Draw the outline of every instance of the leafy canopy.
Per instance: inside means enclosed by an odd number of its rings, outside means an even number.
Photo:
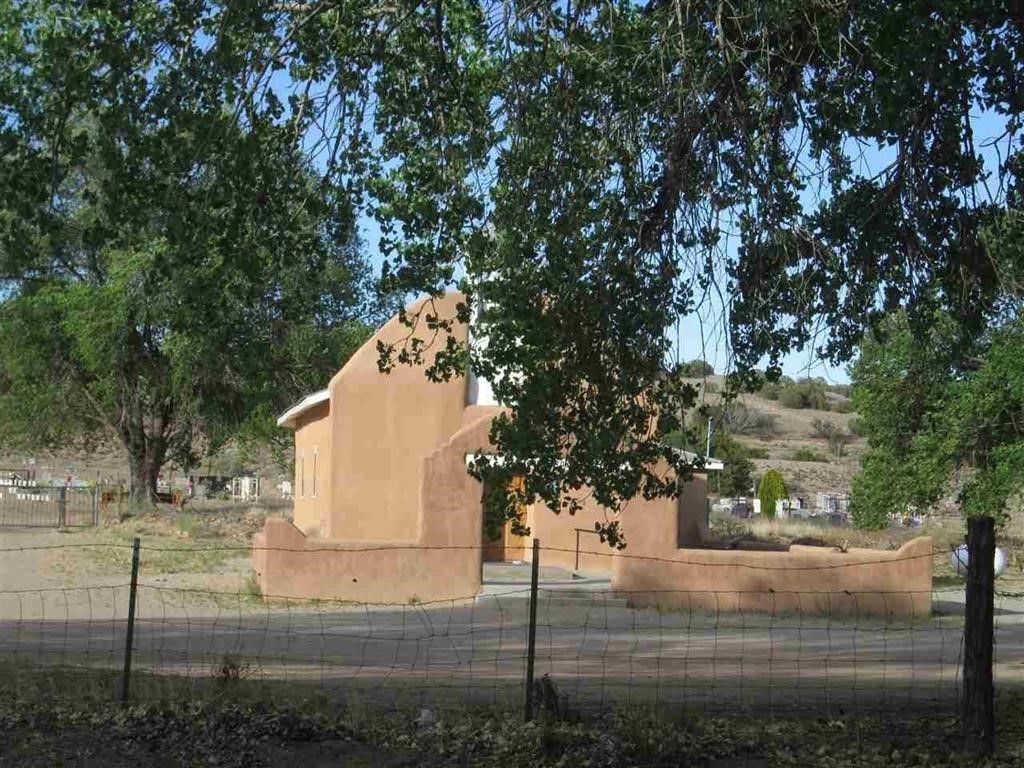
[[[867,327],[902,305],[913,328],[925,328],[937,307],[956,307],[960,325],[983,329],[1000,287],[979,230],[1002,207],[1018,173],[1017,118],[1022,108],[1022,21],[998,0],[945,0],[937,8],[913,3],[780,0],[721,3],[650,2],[500,3],[475,0],[384,6],[365,0],[340,6],[312,2],[282,22],[278,35],[296,78],[335,86],[323,112],[341,117],[329,127],[333,163],[347,174],[382,231],[387,284],[408,291],[440,291],[460,278],[486,325],[488,343],[467,351],[470,362],[512,409],[492,430],[506,463],[482,469],[526,476],[525,495],[572,512],[575,494],[585,485],[610,508],[636,495],[674,493],[689,467],[662,439],[679,428],[696,395],[672,359],[674,323],[718,289],[730,296],[729,334],[736,367],[743,373],[767,356],[772,376],[782,355],[809,342],[822,324],[821,354],[839,361],[849,356]],[[972,113],[980,109],[1009,119],[997,161],[986,163],[974,140]],[[466,351],[448,347],[431,375],[454,375],[466,366]],[[859,162],[861,152],[879,147],[875,167]],[[404,350],[383,348],[384,368]],[[470,306],[439,322],[468,319]]]
[[[229,437],[270,431],[273,414],[323,380],[366,336],[368,275],[353,235],[353,209],[345,191],[316,177],[297,142],[303,118],[279,105],[247,110],[241,96],[249,62],[238,55],[263,34],[255,18],[225,9],[222,19],[211,20],[201,3],[162,3],[151,1],[116,9],[92,5],[74,10],[49,3],[0,3],[0,317],[0,441],[37,448],[74,439],[119,438],[128,453],[134,493],[152,496],[159,467],[170,458],[187,466]]]
[[[850,514],[861,527],[880,527],[914,509],[925,509],[947,498],[955,498],[965,513],[1005,519],[1008,504],[1024,486],[1024,317],[1018,303],[1020,292],[1010,280],[1004,309],[993,327],[977,338],[963,339],[958,322],[944,313],[936,316],[927,344],[915,337],[904,314],[897,314],[888,319],[877,334],[866,338],[852,371],[853,399],[859,414],[858,429],[868,440],[869,448],[862,458],[862,471],[854,480]],[[1020,273],[1024,216],[1014,212],[986,233],[992,253],[1006,266],[1005,274]]]
[[[951,309],[959,324],[975,333],[986,326],[1002,281],[979,232],[1006,204],[1020,171],[1018,134],[1024,94],[1021,69],[1024,23],[1005,0],[943,0],[939,4],[784,0],[597,2],[554,4],[461,0],[429,4],[258,0],[247,3],[191,2],[170,22],[215,40],[219,67],[246,72],[222,91],[244,125],[276,112],[299,115],[301,145],[380,227],[386,286],[404,292],[438,292],[459,282],[470,298],[454,317],[427,319],[443,331],[479,309],[489,342],[468,350],[449,338],[428,374],[438,379],[458,375],[471,364],[513,410],[492,429],[505,464],[481,464],[481,474],[524,475],[523,495],[572,512],[583,486],[613,509],[631,497],[675,493],[691,466],[662,439],[680,428],[697,392],[683,381],[671,338],[677,320],[719,290],[729,297],[729,337],[739,381],[764,357],[774,377],[782,355],[814,340],[827,358],[847,359],[867,328],[900,306],[919,336],[938,308]],[[983,109],[1007,127],[987,162],[975,139],[973,115]],[[425,361],[427,350],[384,346],[381,365]],[[65,46],[52,66],[82,59]],[[163,44],[133,35],[133,51]],[[126,28],[114,13],[95,29]],[[135,11],[142,19],[164,7],[144,4]],[[147,83],[146,67],[131,70],[136,85]],[[282,78],[290,85],[286,110],[281,103]],[[877,163],[860,163],[864,151],[877,152]],[[104,75],[88,81],[103,93]],[[56,27],[43,18],[31,30]]]

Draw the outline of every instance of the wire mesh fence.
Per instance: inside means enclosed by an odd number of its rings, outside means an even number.
[[[876,615],[856,609],[861,600],[878,601],[878,594],[816,592],[783,595],[769,589],[759,596],[765,606],[784,597],[797,610],[739,610],[736,592],[672,590],[673,610],[633,606],[658,602],[658,593],[635,594],[611,589],[608,583],[539,583],[533,603],[530,582],[503,584],[460,599],[402,604],[374,604],[264,596],[253,589],[226,590],[168,585],[146,571],[145,562],[168,554],[169,548],[142,548],[134,617],[130,696],[137,701],[228,693],[261,697],[320,696],[378,707],[473,705],[517,706],[526,697],[531,605],[535,606],[533,680],[537,697],[552,696],[578,711],[615,706],[686,707],[715,712],[801,712],[824,715],[885,711],[955,712],[962,668],[963,588],[952,586],[933,590],[929,615]],[[95,578],[87,586],[0,590],[0,654],[12,696],[40,690],[85,691],[117,697],[124,668],[132,583],[128,572],[122,578]],[[1024,593],[1001,592],[996,595],[995,675],[998,686],[1024,686]],[[843,612],[822,611],[834,598],[843,600]]]

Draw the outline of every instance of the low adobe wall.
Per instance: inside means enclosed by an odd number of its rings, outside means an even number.
[[[678,548],[677,517],[661,504],[624,508],[621,521],[627,534],[628,547],[613,559],[612,588],[636,607],[653,606],[669,609],[846,615],[887,615],[928,616],[931,606],[933,548],[931,537],[918,537],[894,551],[852,549],[845,552],[831,547],[792,546],[788,551],[715,550],[696,547]]]
[[[369,603],[403,603],[470,598],[480,593],[482,570],[482,525],[480,484],[466,473],[465,454],[489,448],[488,432],[491,416],[485,415],[459,430],[451,439],[423,460],[418,522],[406,540],[371,541],[308,537],[288,521],[270,518],[254,539],[253,559],[260,587],[264,595],[297,598],[346,600]],[[369,504],[360,514],[371,515],[378,513]]]
[[[467,598],[475,596],[480,590],[480,549],[429,549],[416,542],[405,544],[394,542],[350,542],[308,537],[287,521],[270,518],[254,540],[254,566],[264,595],[289,598],[350,600],[359,602],[404,604],[410,602]]]
[[[794,546],[787,552],[693,549],[683,549],[648,557],[628,551],[614,559],[612,588],[636,607],[733,612],[738,611],[840,615],[894,615],[928,617],[931,607],[932,569],[932,539],[921,536],[892,551]]]

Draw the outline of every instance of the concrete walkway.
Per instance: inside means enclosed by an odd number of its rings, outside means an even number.
[[[484,564],[483,573],[483,586],[480,597],[523,594],[528,596],[531,580],[531,563],[517,562],[493,562]],[[538,588],[548,591],[605,591],[610,591],[610,577],[606,574],[592,574],[570,571],[556,566],[540,566],[538,577]]]

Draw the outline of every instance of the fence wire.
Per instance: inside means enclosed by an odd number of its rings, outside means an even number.
[[[607,585],[566,583],[542,583],[537,592],[535,677],[569,707],[583,710],[619,706],[683,707],[715,712],[806,712],[825,715],[886,711],[953,712],[957,704],[961,669],[963,588],[953,586],[932,590],[930,616],[873,615],[857,608],[860,599],[878,600],[878,593],[763,592],[765,606],[784,596],[798,608],[779,613],[732,610],[739,602],[735,590],[689,592],[684,588],[641,593],[646,604],[665,598],[682,609],[636,608],[637,595]],[[172,585],[165,576],[146,572],[146,562],[187,547],[142,548],[132,653],[132,696],[137,701],[224,694],[264,697],[318,696],[381,707],[467,705],[515,705],[524,699],[530,584],[503,584],[460,599],[394,605],[262,596],[253,590]],[[0,662],[7,666],[8,695],[86,691],[114,697],[123,662],[130,586],[127,572],[123,578],[95,577],[89,585],[0,591]],[[1000,688],[1024,686],[1024,593],[1008,591],[996,594],[995,677]],[[819,609],[836,598],[856,608],[838,613]],[[198,557],[217,547],[192,549]],[[123,550],[124,545],[82,545]],[[69,549],[78,545],[22,549]],[[911,594],[891,593],[898,602]]]

